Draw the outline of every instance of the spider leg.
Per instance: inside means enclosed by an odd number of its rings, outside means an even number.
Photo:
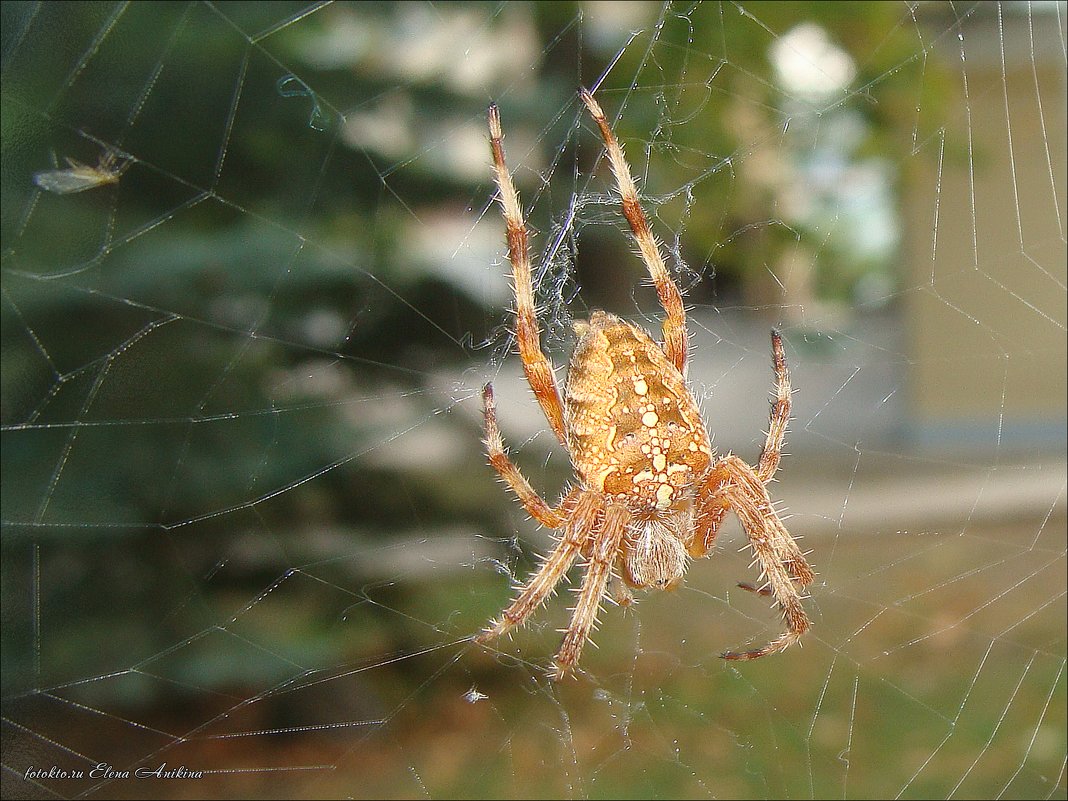
[[[814,581],[814,576],[804,556],[774,510],[760,475],[738,457],[728,456],[721,461],[730,474],[730,481],[721,488],[724,499],[740,520],[761,566],[763,576],[767,581],[767,588],[778,603],[783,612],[787,629],[779,638],[761,648],[743,652],[729,652],[722,655],[725,659],[738,660],[754,659],[783,650],[800,639],[811,625],[801,603],[801,596],[792,579],[796,579],[802,588]],[[765,595],[764,591],[747,586],[743,587]]]
[[[698,495],[693,537],[688,544],[688,552],[692,558],[702,558],[713,548],[721,523],[732,508],[731,498],[726,491],[734,479],[734,473],[741,471],[754,472],[744,461],[733,455],[729,455],[717,462],[707,475]],[[795,579],[802,580],[804,586],[812,582],[811,571],[806,575],[807,562],[792,537],[788,536],[783,542],[783,558]],[[765,595],[772,594],[765,589],[757,589],[747,583],[739,583],[739,587]]]
[[[774,477],[781,459],[781,453],[790,416],[792,392],[781,335],[775,330],[771,330],[772,361],[775,378],[774,398],[771,404],[769,428],[756,471],[762,483],[767,483]],[[705,477],[702,488],[696,493],[699,499],[694,534],[689,546],[690,555],[695,558],[703,556],[713,547],[719,526],[730,507],[720,489],[730,480],[730,473],[727,468],[728,460],[721,460]],[[753,589],[750,585],[740,584],[743,589]]]
[[[643,260],[647,266],[666,316],[663,323],[664,351],[670,361],[684,376],[686,371],[687,347],[686,318],[681,293],[671,278],[660,252],[658,242],[652,233],[639,201],[636,187],[622,149],[609,126],[601,106],[584,87],[580,92],[580,97],[600,130],[622,202],[623,213],[629,224]]]
[[[772,479],[779,465],[791,408],[791,386],[781,336],[777,330],[771,330],[772,360],[775,377],[774,399],[771,405],[769,427],[764,447],[758,461],[757,472],[762,482],[766,483]]]
[[[496,637],[521,623],[541,605],[552,593],[579,553],[590,532],[595,526],[603,507],[603,497],[598,493],[585,492],[580,493],[563,535],[554,549],[522,589],[516,598],[502,613],[499,619],[491,622],[489,626],[475,638],[477,642],[483,643]]]
[[[509,260],[512,266],[517,321],[516,332],[518,348],[528,382],[558,440],[566,446],[566,436],[561,403],[552,364],[540,348],[540,333],[534,303],[528,235],[519,198],[506,165],[502,141],[503,136],[499,112],[497,105],[491,105],[487,111],[495,175],[499,190],[499,199],[505,221]]]
[[[484,442],[490,463],[503,481],[509,485],[526,511],[541,524],[547,528],[555,530],[561,527],[567,519],[567,507],[573,500],[576,490],[567,496],[557,508],[552,508],[541,498],[515,464],[510,459],[505,449],[502,436],[497,423],[495,402],[492,384],[487,384],[483,390],[484,414]]]
[[[619,548],[631,516],[626,507],[619,504],[611,504],[605,509],[603,523],[593,540],[581,590],[562,644],[554,660],[553,679],[559,680],[567,676],[573,669],[594,626]]]
[[[617,575],[612,577],[609,588],[612,598],[616,605],[625,609],[631,607],[635,602],[634,596],[627,584]]]
[[[759,479],[759,474],[737,456],[727,456],[722,461],[732,478],[731,484],[743,488],[749,498],[757,499],[761,509],[770,514],[772,523],[770,529],[781,536],[775,536],[773,543],[780,559],[785,564],[793,578],[804,588],[814,581],[814,575],[803,553],[774,510],[766,489],[762,483],[755,483],[753,479]]]
[[[705,556],[713,547],[721,524],[730,508],[728,501],[723,495],[722,488],[729,480],[729,474],[720,462],[716,462],[705,477],[696,495],[697,499],[693,535],[687,547],[690,556],[695,559]]]

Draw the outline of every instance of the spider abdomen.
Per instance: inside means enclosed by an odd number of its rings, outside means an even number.
[[[622,500],[634,514],[651,516],[690,502],[690,488],[708,469],[712,455],[709,438],[684,378],[645,331],[605,312],[595,311],[589,320],[574,324],[579,338],[569,367],[564,412],[569,447],[575,469],[586,486]]]

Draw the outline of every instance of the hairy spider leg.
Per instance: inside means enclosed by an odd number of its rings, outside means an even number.
[[[763,595],[773,596],[783,611],[788,630],[779,638],[763,648],[742,652],[729,652],[723,655],[726,659],[753,659],[782,650],[798,640],[809,627],[809,621],[801,604],[801,595],[791,579],[796,580],[802,589],[813,582],[814,576],[804,555],[775,512],[765,486],[773,477],[779,465],[791,408],[791,388],[781,335],[775,330],[771,332],[773,369],[775,377],[768,432],[756,470],[737,457],[729,455],[718,461],[706,477],[690,550],[692,556],[702,556],[713,546],[720,524],[728,511],[734,511],[739,518],[760,564],[766,585],[758,588],[748,583],[740,583],[738,587]]]
[[[600,105],[584,87],[580,92],[580,97],[600,130],[611,167],[621,197],[623,213],[628,222],[641,255],[647,267],[666,315],[662,327],[664,340],[663,349],[668,358],[680,373],[686,375],[687,348],[686,315],[680,291],[671,278],[661,255],[658,242],[652,233],[639,201],[636,187],[622,149],[609,126]]]
[[[774,328],[771,333],[772,351],[772,362],[775,380],[770,413],[769,427],[766,438],[758,463],[757,471],[762,482],[767,483],[772,479],[778,468],[790,416],[792,392],[781,335]]]
[[[763,449],[757,466],[756,473],[762,483],[767,484],[773,479],[781,460],[781,453],[790,416],[792,392],[781,335],[776,329],[771,331],[773,372],[775,376],[775,384],[770,412],[769,427]],[[803,586],[811,583],[813,579],[805,559],[793,538],[787,534],[784,557],[795,578],[802,582]]]
[[[526,511],[543,526],[554,530],[560,528],[567,519],[569,509],[578,490],[574,490],[555,508],[549,506],[532,487],[527,479],[508,456],[496,418],[496,407],[492,384],[486,384],[483,390],[484,418],[484,443],[489,461],[500,477],[513,491]]]
[[[519,593],[515,600],[503,611],[499,619],[493,622],[476,638],[476,642],[486,642],[520,624],[551,596],[556,587],[581,551],[602,515],[604,499],[600,493],[578,491],[578,498],[561,539],[553,550]]]
[[[791,412],[792,390],[781,335],[777,330],[771,330],[772,361],[775,383],[769,417],[769,427],[756,471],[763,483],[768,483],[773,479],[781,460],[781,453]],[[691,555],[697,558],[713,547],[718,527],[729,508],[722,498],[716,496],[716,490],[727,480],[727,475],[721,464],[717,463],[707,476],[698,496],[705,499],[700,502],[697,524],[697,534],[691,547]],[[738,585],[750,589],[748,585]]]
[[[774,510],[765,486],[756,472],[741,459],[731,456],[722,460],[731,478],[719,491],[740,520],[761,567],[762,577],[782,610],[786,624],[786,631],[777,639],[761,648],[742,652],[728,652],[721,655],[728,660],[746,660],[758,658],[783,650],[797,641],[811,626],[801,603],[801,595],[793,580],[795,578],[802,589],[814,580],[814,576],[804,556]]]
[[[562,644],[554,660],[553,679],[562,679],[572,671],[592,630],[595,626],[613,566],[631,516],[630,512],[624,505],[612,502],[605,508],[602,526],[593,539],[584,573],[584,578],[572,616]]]
[[[561,402],[552,364],[540,347],[540,332],[535,309],[528,235],[519,198],[506,165],[502,141],[503,137],[498,107],[494,104],[489,107],[488,120],[495,175],[499,190],[498,196],[505,221],[509,260],[511,264],[516,302],[516,334],[518,348],[528,382],[558,440],[566,446],[566,435]]]

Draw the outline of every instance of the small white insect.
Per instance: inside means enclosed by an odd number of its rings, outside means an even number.
[[[67,157],[68,168],[38,172],[33,177],[34,183],[41,189],[58,194],[71,194],[93,189],[100,186],[118,183],[121,176],[132,162],[132,158],[126,157],[120,163],[118,154],[112,150],[106,150],[95,167],[84,164]]]

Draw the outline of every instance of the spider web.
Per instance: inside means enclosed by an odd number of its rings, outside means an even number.
[[[8,3],[2,6],[3,797],[1066,797],[1065,520],[1065,4],[406,4]],[[717,654],[775,637],[779,617],[736,583],[757,580],[737,524],[727,525],[713,558],[694,563],[678,593],[643,595],[628,612],[608,604],[577,680],[554,685],[544,677],[571,597],[563,590],[514,638],[485,649],[470,642],[550,543],[494,481],[479,448],[480,387],[492,379],[511,452],[549,500],[566,484],[570,471],[522,381],[508,325],[509,289],[485,132],[485,106],[501,105],[509,160],[531,222],[546,350],[563,365],[573,321],[598,305],[656,327],[660,314],[628,242],[597,139],[573,92],[581,82],[593,87],[618,131],[689,307],[693,383],[718,448],[755,460],[767,422],[768,328],[782,328],[796,396],[786,455],[774,491],[819,575],[806,604],[814,624],[802,648],[751,663],[724,663]],[[38,190],[33,176],[72,159],[94,166],[108,150],[131,162],[116,182],[65,195]]]

